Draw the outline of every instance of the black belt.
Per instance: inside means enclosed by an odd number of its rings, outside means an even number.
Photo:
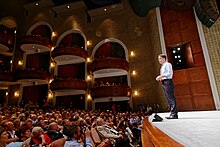
[[[161,81],[172,81],[172,79],[164,79]]]
[[[172,81],[172,79],[163,79],[162,82],[163,85],[165,81],[173,82]]]

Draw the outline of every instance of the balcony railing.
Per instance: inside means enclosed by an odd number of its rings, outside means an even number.
[[[21,37],[19,42],[21,45],[24,44],[37,44],[45,46],[49,48],[53,47],[52,46],[52,41],[45,37],[43,37],[39,35],[29,35]]]
[[[113,68],[126,70],[127,72],[129,69],[129,64],[127,60],[119,58],[107,57],[108,58],[103,58],[94,60],[91,65],[91,68],[92,72],[103,69]]]
[[[69,78],[71,79],[56,79],[51,82],[50,87],[51,90],[58,90],[71,89],[82,90],[86,90],[87,88],[87,82],[84,80],[73,78]]]
[[[50,76],[50,73],[46,71],[40,70],[16,70],[15,73],[15,78],[16,80],[29,79],[36,79],[49,80]]]
[[[120,97],[121,96],[126,97],[130,97],[131,95],[131,88],[129,86],[121,85],[118,85],[114,86],[104,86],[92,88],[91,93],[91,94],[93,98],[108,97],[116,96]]]
[[[81,57],[85,59],[87,58],[87,51],[79,47],[72,47],[74,46],[70,47],[71,46],[65,47],[65,46],[63,47],[59,47],[55,48],[52,52],[52,57],[54,58],[58,56],[67,55],[73,55]]]
[[[9,82],[13,80],[13,76],[11,72],[4,72],[0,71],[0,81],[5,81]]]

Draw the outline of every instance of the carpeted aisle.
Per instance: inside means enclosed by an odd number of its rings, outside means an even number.
[[[160,122],[152,122],[152,120],[154,116],[154,113],[153,115],[149,117],[149,121],[155,126],[171,137],[175,140],[187,147],[220,147],[220,111],[193,111],[189,112],[179,112],[179,119],[177,119],[169,120],[164,117],[169,116],[169,113],[158,113],[158,115],[162,117],[164,121]]]

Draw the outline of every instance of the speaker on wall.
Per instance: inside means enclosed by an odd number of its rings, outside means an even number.
[[[161,0],[129,0],[129,2],[135,14],[141,17],[145,17],[151,9],[158,7],[161,5]]]
[[[203,24],[209,28],[214,24],[219,17],[219,13],[218,12],[212,5],[210,0],[197,0],[194,6],[195,7],[195,11],[197,16],[202,23]]]

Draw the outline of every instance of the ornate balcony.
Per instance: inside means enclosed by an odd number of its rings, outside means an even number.
[[[15,71],[15,79],[18,80],[30,79],[34,79],[47,80],[48,81],[50,77],[50,73],[46,71],[40,70],[19,70]]]
[[[5,81],[9,82],[13,80],[13,76],[11,72],[4,72],[0,71],[0,81]]]
[[[19,42],[20,44],[21,49],[26,52],[28,53],[32,53],[45,52],[50,51],[52,46],[52,41],[45,37],[43,37],[39,35],[29,35],[21,37]]]
[[[94,74],[103,74],[107,73],[110,74],[111,72],[114,73],[119,72],[123,74],[126,74],[128,72],[129,68],[129,64],[127,60],[119,58],[107,57],[109,58],[103,58],[94,60],[91,65],[91,70],[93,73]]]
[[[84,80],[73,78],[73,79],[71,78],[69,79],[56,79],[51,82],[50,87],[50,88],[52,91],[57,90],[73,89],[78,90],[86,90],[87,88],[87,82]]]
[[[91,96],[94,98],[109,97],[114,97],[112,96],[119,97],[130,97],[131,95],[131,88],[129,86],[121,85],[118,85],[114,86],[104,86],[100,87],[92,88],[91,92]]]
[[[82,48],[78,47],[70,46],[65,46],[63,47],[59,47],[55,48],[52,52],[52,59],[53,57],[56,62],[63,62],[64,60],[66,61],[68,60],[72,62],[70,63],[84,62],[86,60],[87,56],[87,51]]]

